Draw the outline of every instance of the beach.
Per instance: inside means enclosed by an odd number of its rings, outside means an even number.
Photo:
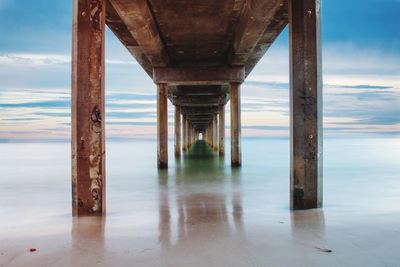
[[[220,157],[200,141],[179,159],[173,157],[173,142],[169,144],[170,169],[158,171],[156,165],[156,141],[107,141],[107,168],[107,209],[106,216],[73,218],[71,214],[70,142],[36,143],[0,143],[0,266],[236,266],[400,266],[400,164],[400,145],[399,138],[383,138],[325,138],[324,143],[324,207],[320,209],[292,212],[289,206],[289,140],[282,138],[243,138],[243,168],[231,168],[229,155]]]

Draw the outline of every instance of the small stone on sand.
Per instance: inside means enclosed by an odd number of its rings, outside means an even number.
[[[315,246],[316,249],[322,252],[330,253],[333,251],[330,249],[322,248]]]

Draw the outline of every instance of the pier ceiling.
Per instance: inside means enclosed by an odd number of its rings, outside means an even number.
[[[288,23],[288,5],[287,0],[212,0],[192,1],[170,0],[106,0],[106,23],[149,75],[153,78],[153,68],[160,67],[176,68],[199,67],[221,67],[244,66],[246,77],[268,49],[275,39]]]

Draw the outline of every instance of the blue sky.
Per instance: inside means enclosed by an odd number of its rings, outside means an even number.
[[[398,15],[400,0],[369,0],[361,1],[325,0],[322,7],[324,86],[324,127],[326,136],[398,136],[400,131],[400,19]],[[0,140],[36,139],[68,139],[70,131],[70,67],[72,2],[68,0],[0,0]],[[108,30],[106,51],[107,65],[106,87],[107,99],[107,135],[111,138],[138,138],[155,136],[155,87],[151,80],[114,36]],[[244,136],[288,136],[289,117],[288,64],[288,34],[286,29],[257,66],[242,87],[242,120]],[[173,125],[173,107],[169,106],[170,124]]]

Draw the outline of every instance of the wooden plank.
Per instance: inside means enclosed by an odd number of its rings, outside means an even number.
[[[72,111],[71,115],[72,123],[72,211],[74,216],[91,215],[103,215],[105,211],[105,134],[104,73],[105,59],[104,54],[105,32],[105,0],[73,0],[73,28],[72,33],[73,37],[72,58]]]
[[[231,86],[231,111],[230,109],[231,115],[231,166],[236,167],[241,166],[241,123],[240,90],[240,84],[236,83],[232,83]]]
[[[155,21],[147,0],[109,0],[109,1],[116,11],[128,30],[134,38],[150,62],[152,67],[161,67],[168,66],[169,62],[169,58],[159,32],[158,27]]]
[[[245,72],[243,67],[214,67],[204,68],[153,68],[153,81],[156,83],[168,83],[169,85],[188,84],[194,85],[195,84],[225,84],[229,83],[234,82],[240,83],[244,81]]]
[[[167,100],[168,90],[167,84],[162,83],[157,85],[157,135],[158,147],[157,145],[158,151],[158,168],[168,168],[168,110],[167,106],[168,106]]]
[[[291,0],[289,8],[290,36],[290,88],[291,126],[291,207],[294,209],[303,209],[318,208],[322,206],[322,81],[321,52],[320,19],[320,0]]]

